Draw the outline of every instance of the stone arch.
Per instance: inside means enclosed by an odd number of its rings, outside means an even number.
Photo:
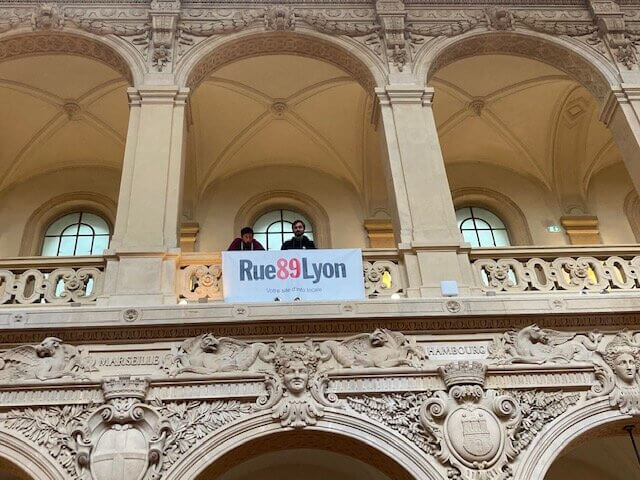
[[[143,83],[144,72],[145,68],[142,60],[137,52],[120,39],[96,35],[77,30],[70,32],[35,32],[17,30],[0,36],[0,62],[9,59],[37,55],[71,55],[84,57],[104,63],[118,72],[132,85],[137,85]]]
[[[520,56],[548,64],[568,74],[593,94],[600,104],[604,104],[614,85],[619,85],[621,80],[615,67],[599,54],[570,39],[566,40],[535,32],[518,30],[506,32],[471,32],[463,35],[438,39],[420,53],[415,63],[415,70],[419,78],[428,80],[440,69],[458,60],[473,56],[488,54],[502,54]]]
[[[46,453],[35,448],[28,443],[0,429],[0,459],[4,459],[12,465],[19,466],[18,470],[29,476],[32,480],[63,480],[67,477],[58,465]]]
[[[578,438],[588,432],[608,424],[622,420],[627,420],[633,418],[629,415],[622,414],[619,410],[610,408],[608,396],[591,400],[578,409],[566,415],[562,415],[549,425],[546,430],[537,436],[529,447],[514,472],[513,480],[544,480],[546,474],[551,465],[560,455],[563,450]]]
[[[515,202],[505,195],[499,192],[490,189],[478,187],[470,187],[466,188],[453,189],[452,194],[455,209],[472,206],[484,207],[498,215],[505,224],[509,233],[510,239],[513,245],[533,245],[532,236],[525,215]]]
[[[636,242],[640,243],[640,198],[636,190],[634,189],[626,195],[624,202],[624,211],[636,240]]]
[[[300,29],[295,32],[281,32],[271,33],[247,31],[223,37],[207,39],[191,49],[179,63],[176,73],[176,80],[179,85],[185,85],[194,91],[202,80],[210,73],[222,66],[237,60],[263,55],[278,54],[286,54],[303,56],[327,62],[342,69],[351,75],[370,95],[374,95],[375,87],[384,85],[386,74],[381,62],[368,50],[354,41]]]
[[[259,217],[270,210],[281,209],[298,210],[313,222],[313,231],[315,242],[320,248],[330,248],[331,240],[329,216],[324,208],[315,200],[309,196],[300,192],[284,190],[276,190],[262,193],[251,198],[241,206],[236,215],[234,223],[234,232],[239,232],[242,227],[254,224]]]
[[[364,450],[375,454],[372,458],[364,459],[365,463],[380,461],[392,467],[398,476],[390,477],[399,480],[445,480],[432,463],[430,458],[402,436],[381,426],[347,414],[335,409],[327,409],[324,416],[316,425],[307,427],[303,430],[284,429],[272,419],[270,412],[264,412],[248,417],[242,421],[221,429],[213,436],[207,439],[167,472],[165,480],[194,480],[210,466],[221,460],[223,466],[233,467],[235,455],[233,452],[246,445],[253,445],[260,440],[276,438],[275,434],[299,433],[297,447],[304,448],[300,440],[307,431],[313,436],[330,435],[333,439],[346,438],[353,445],[361,446]],[[261,442],[268,444],[272,442]]]
[[[27,220],[23,232],[19,255],[23,256],[40,255],[44,231],[51,222],[62,215],[81,209],[88,212],[98,214],[106,220],[113,234],[116,215],[116,205],[113,200],[103,195],[91,192],[75,192],[57,196],[49,200],[36,209]]]

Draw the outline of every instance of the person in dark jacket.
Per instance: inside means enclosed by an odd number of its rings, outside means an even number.
[[[250,227],[245,227],[241,229],[241,236],[233,240],[233,242],[229,245],[228,249],[229,251],[250,250],[266,250],[261,243],[254,239],[254,230]]]
[[[305,230],[306,226],[303,221],[298,219],[293,222],[292,226],[292,230],[295,236],[290,239],[284,242],[281,247],[281,250],[300,249],[316,249],[314,242],[304,235]]]

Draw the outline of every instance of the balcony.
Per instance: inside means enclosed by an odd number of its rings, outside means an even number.
[[[471,249],[469,254],[476,290],[484,296],[529,296],[534,294],[633,292],[640,290],[640,246],[632,245],[611,246],[531,247],[485,248]],[[88,257],[30,257],[8,258],[0,261],[0,306],[84,305],[96,304],[99,297],[110,295],[104,288],[106,261],[105,257],[92,256]],[[177,258],[175,286],[176,297],[180,303],[214,303],[223,301],[223,278],[221,252],[201,253],[184,253]],[[365,294],[368,299],[395,300],[406,297],[408,283],[407,274],[401,255],[394,249],[363,249],[363,269]]]
[[[13,306],[17,305],[32,306],[44,305],[87,304],[95,303],[97,298],[103,291],[105,261],[103,257],[89,256],[87,257],[31,257],[9,258],[0,260],[0,305]]]
[[[640,287],[640,246],[632,245],[611,246],[531,247],[524,248],[516,247],[489,249],[472,249],[470,256],[476,284],[485,292],[495,294],[541,292],[586,292],[637,291]]]

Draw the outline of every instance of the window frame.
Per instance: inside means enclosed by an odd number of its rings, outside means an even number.
[[[90,252],[94,248],[96,237],[108,237],[107,246],[105,249],[108,249],[113,234],[109,222],[102,215],[85,210],[74,210],[74,211],[62,214],[54,218],[46,227],[42,236],[40,252],[40,256],[52,257],[87,256],[99,256],[104,253],[76,254],[80,238],[91,237],[91,245]],[[108,233],[104,234],[96,233],[94,226],[89,223],[83,222],[83,215],[92,215],[98,217],[105,223]],[[78,215],[77,221],[65,225],[58,235],[47,235],[49,229],[57,222],[71,215]],[[69,255],[61,255],[60,252],[63,237],[74,238],[73,254]],[[47,238],[58,238],[56,255],[44,255],[43,251]],[[88,227],[92,232],[90,235],[81,233],[82,226]],[[75,227],[75,234],[64,234],[67,230]]]
[[[455,212],[457,217],[457,213],[462,210],[468,209],[470,217],[465,217],[459,224],[458,228],[464,240],[464,232],[474,232],[477,240],[478,246],[472,248],[498,248],[507,247],[512,245],[511,236],[506,224],[499,215],[484,207],[476,205],[467,205],[467,206],[456,208]],[[495,227],[488,221],[480,217],[475,216],[474,209],[486,211],[498,219],[502,225],[502,227]],[[508,243],[507,245],[496,245],[496,237],[493,231],[503,231],[507,237]],[[493,245],[482,245],[482,241],[479,232],[481,231],[485,232],[488,231],[491,235]],[[464,228],[463,225],[470,221],[474,228]],[[487,226],[487,228],[478,228],[478,223],[481,222]]]
[[[286,231],[282,227],[280,232],[269,232],[269,228],[273,225],[280,224],[284,226],[285,223],[294,224],[284,219],[284,212],[290,212],[294,214],[294,219],[301,219],[305,224],[305,234],[313,241],[314,235],[312,220],[307,217],[303,212],[295,211],[289,208],[274,208],[263,213],[254,221],[252,227],[254,231],[254,238],[259,235],[266,235],[266,241],[262,243],[266,250],[268,250],[269,235],[274,234],[279,234],[281,237],[281,242],[277,249],[272,250],[279,250],[283,243],[292,236],[292,230]],[[275,212],[279,212],[279,220],[270,223],[264,232],[257,230],[255,224],[265,216]],[[255,239],[260,241],[260,237]]]

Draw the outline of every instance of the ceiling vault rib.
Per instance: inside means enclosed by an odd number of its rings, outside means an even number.
[[[348,173],[351,181],[360,194],[361,193],[356,173],[353,170],[340,154],[324,136],[319,131],[309,124],[297,114],[293,111],[289,111],[286,117],[290,124],[299,129],[303,133],[307,134],[316,144],[333,155],[342,165]],[[290,117],[294,117],[295,121],[291,121]]]
[[[33,98],[40,100],[55,106],[59,106],[64,104],[64,99],[50,92],[24,83],[5,79],[0,79],[0,88],[5,88],[20,92],[30,96]]]
[[[49,139],[69,121],[65,119],[65,114],[62,112],[58,112],[40,129],[25,143],[16,156],[10,168],[0,183],[0,190],[4,189],[8,183],[8,179],[11,179],[20,165],[21,161],[26,155],[28,152],[33,150]]]
[[[203,177],[203,183],[198,187],[201,192],[212,179],[216,167],[223,165],[228,158],[230,158],[255,135],[273,121],[268,109],[255,119],[234,137],[225,147],[222,151],[212,163]]]

